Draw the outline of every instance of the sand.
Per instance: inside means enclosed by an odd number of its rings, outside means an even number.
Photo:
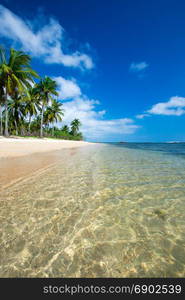
[[[39,172],[45,171],[48,168],[54,164],[58,163],[58,160],[62,158],[63,151],[67,151],[69,155],[74,155],[76,151],[80,151],[80,148],[83,147],[95,144],[81,141],[75,141],[59,140],[51,139],[43,138],[45,139],[29,138],[6,138],[0,137],[0,190],[8,187],[20,181],[25,180],[31,176],[35,176]]]
[[[75,141],[63,140],[51,139],[43,138],[45,139],[29,138],[5,138],[1,137],[0,140],[0,158],[16,157],[28,155],[36,153],[41,153],[46,152],[63,149],[69,148],[82,147],[92,144],[94,143],[92,143],[81,141]]]

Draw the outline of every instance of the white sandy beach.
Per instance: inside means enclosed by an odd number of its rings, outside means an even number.
[[[30,154],[46,152],[63,149],[87,146],[94,143],[85,142],[83,141],[77,141],[63,140],[51,139],[43,138],[45,139],[33,138],[6,138],[0,137],[0,158],[16,157],[21,156],[30,155]]]

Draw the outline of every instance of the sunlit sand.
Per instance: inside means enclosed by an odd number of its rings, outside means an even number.
[[[22,156],[35,153],[39,153],[68,148],[70,148],[86,146],[93,143],[91,143],[82,141],[75,141],[50,139],[44,138],[45,139],[33,138],[2,138],[1,136],[0,141],[0,158],[5,157],[15,157]]]

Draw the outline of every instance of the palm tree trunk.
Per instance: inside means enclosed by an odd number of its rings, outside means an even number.
[[[29,124],[28,129],[30,135],[31,133],[31,115],[30,113],[29,120]]]
[[[14,120],[16,132],[16,137],[18,134],[17,122],[18,121]]]
[[[44,105],[42,105],[41,116],[41,121],[40,132],[40,136],[42,139],[43,135],[43,121],[44,109]]]
[[[3,135],[3,126],[2,113],[2,105],[0,105],[0,135]]]
[[[7,92],[5,94],[5,136],[8,137],[9,136],[8,127],[8,105]]]

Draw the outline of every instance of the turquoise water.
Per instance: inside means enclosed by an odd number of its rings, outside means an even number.
[[[55,152],[56,162],[46,169],[33,175],[3,191],[0,196],[0,237],[1,241],[0,254],[0,277],[185,277],[185,144],[140,144],[128,143],[126,144],[102,144],[60,151]]]

